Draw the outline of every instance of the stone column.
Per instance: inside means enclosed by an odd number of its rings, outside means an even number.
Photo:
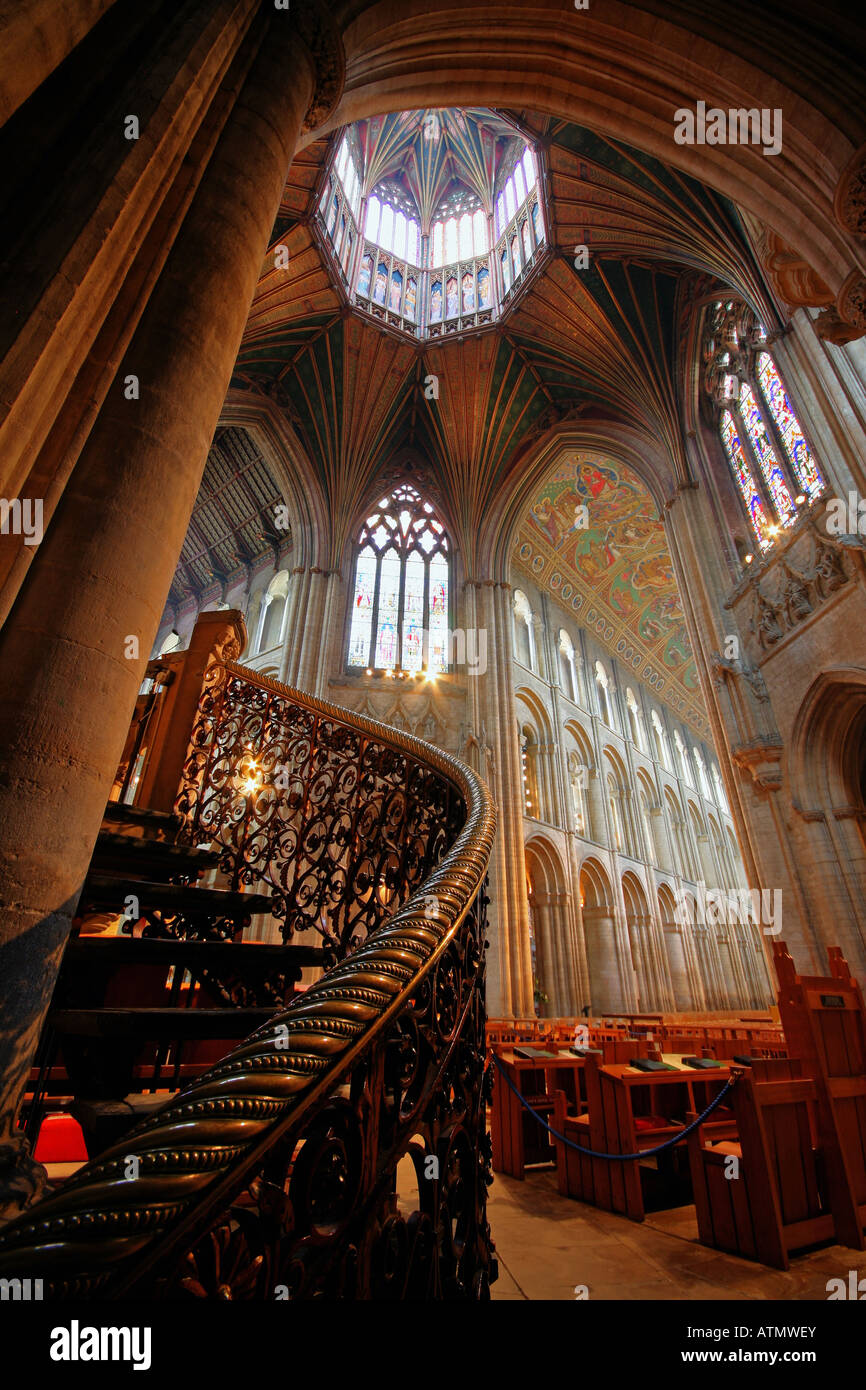
[[[301,124],[313,96],[316,75],[309,51],[286,16],[274,11],[263,25],[261,46],[207,167],[115,381],[78,461],[0,641],[0,737],[8,755],[0,796],[0,821],[4,828],[0,875],[0,973],[5,993],[0,1051],[0,1208],[11,1214],[38,1190],[41,1172],[26,1155],[14,1121],[139,687],[198,488]],[[131,372],[139,378],[140,398],[127,400],[123,379]]]
[[[0,125],[4,124],[10,116],[53,71],[111,6],[115,0],[66,0],[62,6],[54,0],[13,0],[10,4],[3,5],[0,14],[0,43],[4,55],[2,96],[0,100]]]
[[[583,906],[583,922],[590,982],[592,995],[591,1003],[593,1015],[621,1011],[627,1007],[622,985],[616,941],[616,922],[614,909],[608,905]]]

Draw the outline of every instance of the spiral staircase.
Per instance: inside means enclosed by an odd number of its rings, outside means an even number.
[[[0,1277],[42,1279],[46,1297],[57,1299],[470,1299],[487,1297],[497,1269],[485,1208],[491,1157],[485,1117],[491,1078],[484,1065],[485,873],[495,826],[488,789],[464,764],[421,741],[281,685],[237,664],[239,614],[221,613],[196,629],[188,652],[151,665],[101,830],[40,1046],[25,1117],[32,1138],[52,1106],[62,1102],[83,1130],[89,1161],[0,1231]],[[281,942],[250,940],[252,921],[277,922]]]

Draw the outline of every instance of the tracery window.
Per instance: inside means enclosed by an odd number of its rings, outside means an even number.
[[[413,487],[404,484],[378,502],[378,508],[367,517],[358,539],[347,666],[396,673],[435,675],[448,670],[450,551],[448,538],[433,509]]]
[[[795,522],[801,508],[822,494],[826,485],[766,343],[766,334],[752,312],[736,301],[716,302],[709,314],[704,339],[705,387],[718,412],[718,426],[722,444],[760,552],[768,552],[779,532]]]

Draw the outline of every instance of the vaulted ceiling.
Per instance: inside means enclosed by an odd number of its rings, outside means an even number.
[[[670,487],[685,474],[678,403],[682,316],[696,298],[734,289],[771,321],[774,315],[736,209],[721,196],[653,158],[569,123],[521,112],[501,112],[535,143],[546,166],[546,191],[551,251],[501,320],[466,336],[415,342],[350,308],[311,224],[323,166],[340,133],[305,147],[292,167],[271,241],[289,247],[288,267],[277,267],[270,252],[264,263],[232,383],[235,390],[269,395],[285,413],[306,453],[333,524],[332,554],[335,561],[381,474],[405,451],[425,461],[431,483],[472,575],[484,568],[477,547],[483,519],[519,481],[528,442],[540,436],[546,422],[580,406],[585,415],[625,423],[670,461]],[[366,133],[384,142],[379,164],[390,177],[398,172],[397,148],[408,136],[408,117],[394,117]],[[587,268],[575,267],[576,247],[588,249]]]

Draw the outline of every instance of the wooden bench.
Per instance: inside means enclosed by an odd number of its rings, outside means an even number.
[[[816,1086],[812,1079],[797,1075],[801,1066],[795,1061],[761,1061],[753,1068],[737,1069],[737,1080],[732,1094],[737,1140],[708,1143],[707,1125],[691,1132],[688,1144],[699,1236],[703,1244],[782,1269],[789,1268],[789,1252],[835,1238],[835,1225],[821,1180],[815,1121]]]
[[[705,1072],[686,1069],[647,1073],[624,1064],[599,1064],[596,1057],[587,1057],[584,1075],[589,1108],[584,1116],[569,1115],[565,1096],[557,1096],[552,1127],[572,1142],[601,1154],[632,1154],[651,1149],[682,1132],[689,1112],[702,1113],[730,1076],[724,1066]],[[681,1183],[679,1146],[646,1161],[593,1158],[578,1152],[556,1139],[557,1174],[560,1193],[639,1220],[645,1216],[645,1188],[657,1188],[653,1196],[677,1196]],[[733,1133],[733,1114],[725,1108],[708,1126],[718,1138]]]
[[[804,1071],[815,1083],[818,1133],[826,1164],[829,1200],[835,1215],[837,1239],[852,1248],[864,1250],[866,1223],[866,1012],[862,993],[838,947],[829,948],[830,977],[798,976],[784,941],[774,943],[774,962],[779,982],[779,1010],[792,1055],[801,1060]]]
[[[579,1083],[585,1060],[566,1050],[515,1045],[494,1052],[504,1075],[495,1066],[491,1121],[493,1170],[523,1180],[527,1165],[554,1162],[554,1153],[548,1133],[529,1112],[508,1084],[506,1076],[531,1106],[550,1124],[553,1116],[555,1093],[560,1090],[575,1109],[586,1103]]]

